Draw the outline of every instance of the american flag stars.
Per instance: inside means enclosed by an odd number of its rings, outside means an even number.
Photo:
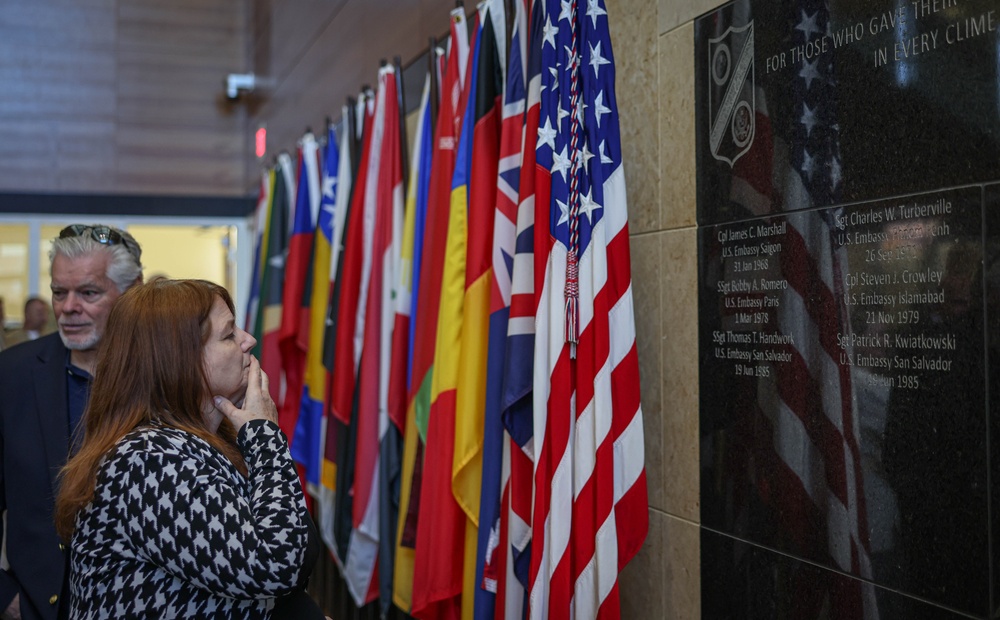
[[[586,213],[589,227],[595,224],[602,209],[602,198],[593,194],[602,190],[591,188],[592,184],[600,185],[590,167],[594,154],[590,143],[599,143],[600,165],[614,165],[615,161],[608,153],[604,133],[608,128],[606,117],[614,112],[605,90],[614,78],[606,75],[614,66],[609,56],[606,30],[598,27],[599,21],[608,15],[597,0],[586,0],[585,19],[576,19],[577,1],[559,0],[559,14],[554,23],[551,15],[547,15],[542,29],[542,48],[545,55],[542,86],[543,95],[542,116],[536,143],[540,165],[545,166],[568,187],[555,193],[563,200],[554,203],[567,210],[557,219],[557,226],[568,225]],[[586,247],[586,239],[580,239],[580,252]],[[601,180],[611,173],[609,169],[597,177]],[[575,183],[577,187],[575,193],[568,186]]]

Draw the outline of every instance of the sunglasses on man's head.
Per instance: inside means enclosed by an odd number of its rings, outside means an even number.
[[[113,245],[122,244],[138,261],[139,257],[139,249],[132,244],[116,229],[102,225],[95,226],[80,224],[72,224],[61,230],[59,234],[59,238],[67,238],[88,236],[95,241],[103,245]]]

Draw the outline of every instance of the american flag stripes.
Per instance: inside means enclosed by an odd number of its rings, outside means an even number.
[[[327,304],[314,289],[311,337],[296,340],[308,345],[307,412],[294,446],[318,491],[317,520],[357,606],[372,602],[381,589],[383,615],[391,601],[418,617],[575,618],[619,617],[618,573],[640,548],[649,526],[630,268],[627,208],[607,11],[602,0],[516,0],[509,41],[502,0],[489,0],[480,10],[470,46],[463,11],[455,10],[436,124],[430,84],[425,85],[414,152],[414,175],[404,224],[402,160],[393,68],[380,70],[377,102],[367,102],[359,170],[347,170],[350,124],[345,123],[342,148],[329,147],[321,159],[341,159],[324,174],[338,184],[334,206],[320,221],[326,268],[313,277],[313,289],[329,285]],[[327,315],[322,371],[315,355],[324,307]],[[401,462],[399,434],[407,446]],[[268,183],[261,196],[277,191]]]

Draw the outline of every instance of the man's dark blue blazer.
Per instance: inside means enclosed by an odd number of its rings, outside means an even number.
[[[67,351],[57,332],[0,352],[0,510],[7,510],[5,543],[10,570],[0,572],[0,613],[18,593],[24,620],[65,618],[69,605],[67,584],[69,552],[55,533],[53,514],[58,472],[66,462],[69,448],[69,429],[67,395]]]

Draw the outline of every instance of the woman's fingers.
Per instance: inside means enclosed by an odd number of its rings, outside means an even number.
[[[240,410],[232,402],[225,398],[217,395],[214,399],[214,403],[216,407],[226,418],[231,419]]]
[[[258,363],[255,357],[252,363],[256,363],[258,368],[260,371],[260,384],[262,393],[269,394],[269,379],[266,373],[261,369],[260,370],[259,361]]]
[[[247,391],[246,399],[250,399],[254,395],[259,395],[261,391],[261,385],[264,380],[262,378],[263,372],[256,357],[251,355],[250,360]]]
[[[264,419],[276,422],[278,418],[276,408],[270,396],[268,378],[262,370],[256,357],[251,356],[246,394],[243,400],[242,406],[238,407],[224,397],[216,396],[214,400],[216,406],[231,423],[238,429],[246,422],[253,419]]]

